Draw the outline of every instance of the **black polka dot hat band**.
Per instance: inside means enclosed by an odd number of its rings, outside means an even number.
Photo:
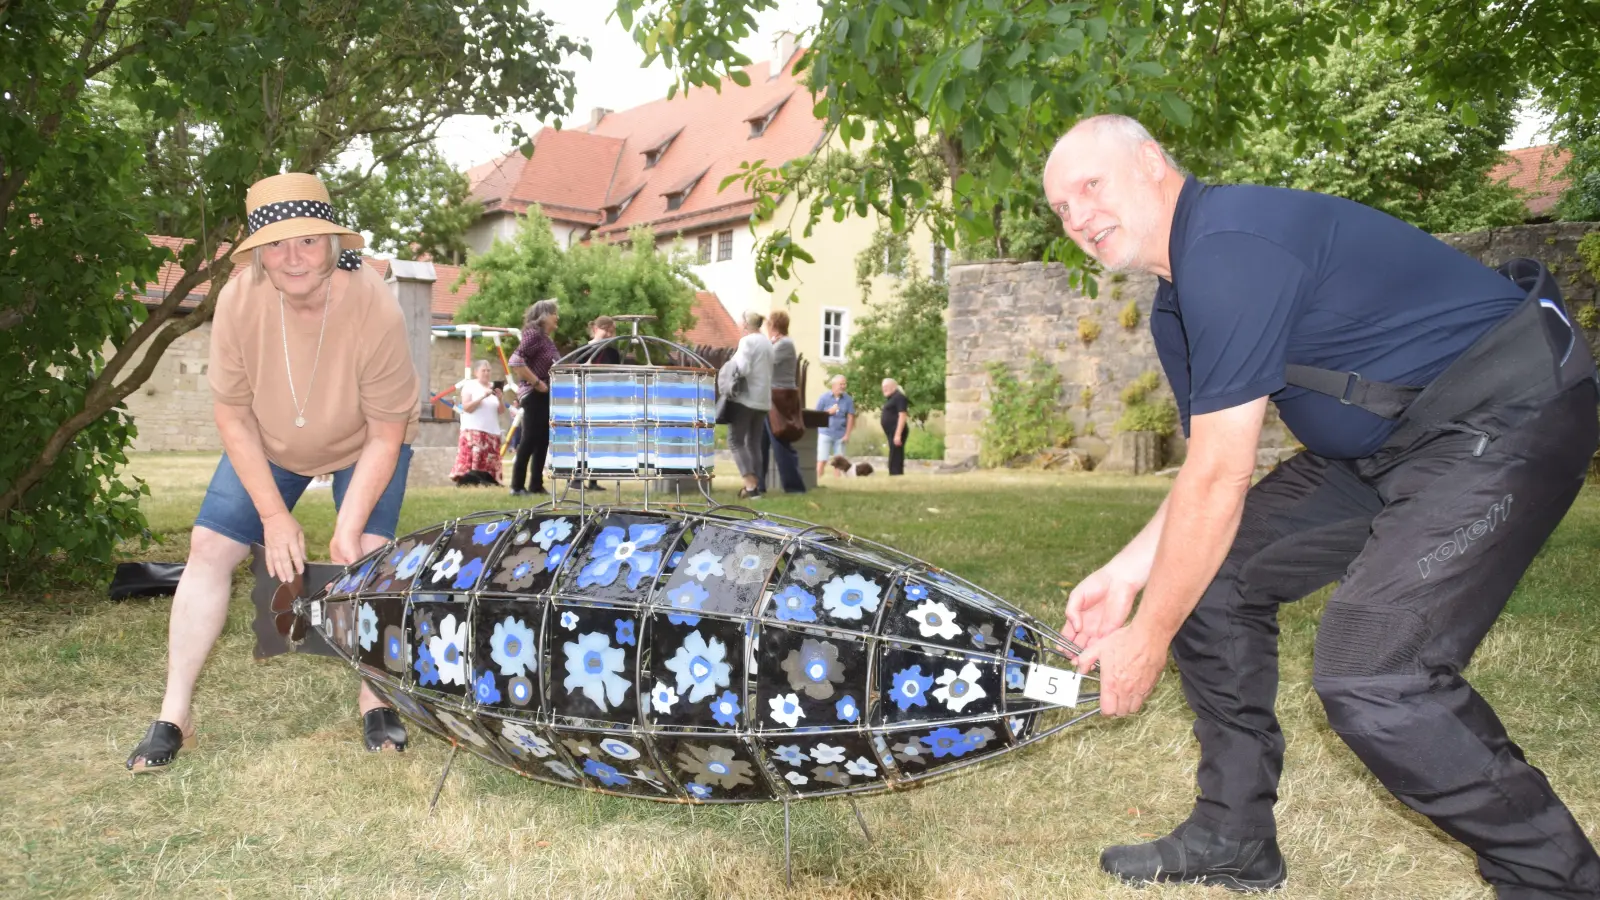
[[[248,262],[251,251],[266,244],[291,238],[322,234],[339,234],[342,251],[338,264],[339,268],[352,270],[360,266],[358,250],[366,245],[359,233],[339,223],[325,186],[316,176],[303,173],[287,173],[266,178],[251,186],[246,197],[248,236],[231,252],[232,259],[238,263]]]

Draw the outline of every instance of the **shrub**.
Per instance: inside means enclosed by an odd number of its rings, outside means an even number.
[[[1065,445],[1073,436],[1072,423],[1061,413],[1059,399],[1062,379],[1059,370],[1035,353],[1031,358],[1024,378],[1018,378],[1001,362],[990,363],[988,369],[991,381],[989,409],[980,433],[980,465],[987,467],[1003,466],[1020,457],[1032,455],[1051,447]]]
[[[1130,300],[1119,314],[1119,322],[1127,331],[1133,331],[1139,327],[1142,317],[1139,307],[1135,301]]]
[[[1078,324],[1078,333],[1081,340],[1086,344],[1090,344],[1097,339],[1101,332],[1101,328],[1098,322],[1092,318],[1087,317],[1080,317]]]
[[[1600,311],[1594,304],[1578,309],[1574,317],[1580,327],[1592,330],[1600,328]]]
[[[917,427],[911,428],[906,440],[905,453],[907,459],[932,460],[943,460],[945,449],[944,437],[925,428]]]
[[[1119,432],[1131,432],[1144,431],[1153,432],[1163,437],[1171,436],[1176,430],[1179,416],[1175,402],[1167,397],[1153,402],[1149,396],[1161,387],[1158,373],[1146,371],[1131,382],[1121,393],[1124,410],[1114,427]]]

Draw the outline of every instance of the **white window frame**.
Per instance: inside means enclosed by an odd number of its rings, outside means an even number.
[[[702,234],[697,236],[696,265],[708,265],[715,261],[715,238],[710,234]]]
[[[845,308],[826,307],[821,310],[821,323],[820,358],[825,361],[834,362],[843,361],[848,347],[848,338],[849,310]],[[828,353],[830,328],[837,328],[837,352],[834,356]],[[830,313],[838,313],[838,325],[830,325],[828,319]]]
[[[716,240],[716,249],[715,262],[732,261],[734,253],[734,235],[732,229],[726,229],[717,233]]]

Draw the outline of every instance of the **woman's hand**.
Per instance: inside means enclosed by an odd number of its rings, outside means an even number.
[[[303,573],[307,555],[303,530],[290,511],[284,510],[263,518],[264,543],[266,548],[266,563],[269,575],[281,582],[286,583]]]
[[[355,562],[362,556],[361,537],[359,530],[351,531],[337,527],[329,546],[330,558],[331,562],[338,565],[348,565]]]

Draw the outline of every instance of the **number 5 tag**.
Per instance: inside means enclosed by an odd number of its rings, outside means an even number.
[[[1075,671],[1055,668],[1038,664],[1030,664],[1022,694],[1029,699],[1074,708],[1077,704],[1082,677]]]

